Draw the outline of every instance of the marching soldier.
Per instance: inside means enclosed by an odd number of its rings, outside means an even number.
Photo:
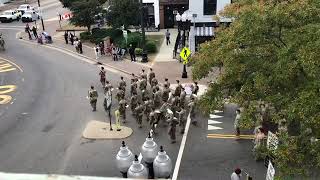
[[[154,94],[154,99],[153,97],[154,103],[155,108],[159,108],[161,105],[162,99],[161,94],[161,92],[158,86],[156,89],[156,92]]]
[[[182,87],[182,88],[179,100],[180,101],[179,106],[183,108],[185,107],[186,92],[185,91],[184,87]]]
[[[125,93],[123,89],[119,89],[118,87],[118,93],[117,91],[116,97],[119,103],[122,99],[126,98],[125,97]]]
[[[179,109],[179,103],[180,105],[179,97],[175,96],[177,97],[173,97],[171,103],[171,108],[174,114],[175,116],[176,114],[176,113]]]
[[[105,87],[106,75],[106,70],[105,72],[104,67],[101,67],[101,69],[99,73],[100,77],[100,81],[103,87]]]
[[[152,87],[152,81],[154,77],[155,79],[155,73],[154,73],[152,68],[150,68],[150,71],[148,75],[149,81],[149,83]]]
[[[147,82],[147,74],[146,74],[144,69],[142,69],[141,75],[140,73],[141,78],[145,79]]]
[[[188,103],[189,113],[190,111],[190,117],[193,125],[196,125],[197,123],[197,122],[195,118],[195,98],[192,94]]]
[[[165,77],[165,81],[163,85],[165,86],[166,84],[168,88],[170,88],[170,84],[167,77],[166,79]]]
[[[104,93],[106,93],[108,91],[113,91],[113,87],[109,81],[107,79],[106,81],[105,88],[104,89]]]
[[[174,92],[174,96],[175,96],[179,97],[181,93],[182,85],[181,85],[179,80],[176,80],[177,84],[177,86]]]
[[[154,77],[151,81],[150,85],[151,83],[151,87],[158,86],[158,80]]]
[[[130,93],[131,95],[136,94],[137,94],[137,90],[138,84],[137,83],[138,81],[134,79],[132,79],[130,87]]]
[[[158,121],[160,121],[164,122],[165,120],[166,115],[167,111],[168,108],[169,110],[170,104],[168,102],[164,102],[158,111],[157,122],[157,124],[161,123]],[[166,126],[166,124],[163,125]]]
[[[138,79],[133,72],[131,75],[131,84],[133,82],[137,82],[138,80]]]
[[[119,87],[118,88],[123,90],[124,92],[126,89],[126,83],[123,77],[121,75],[121,79],[119,83]]]
[[[133,94],[130,99],[130,105],[132,112],[133,115],[135,115],[135,108],[137,107],[138,101],[138,97],[136,93],[133,93]]]
[[[151,111],[152,113],[154,106],[154,104],[152,100],[148,97],[147,97],[146,101],[144,103],[145,108],[144,113],[146,117],[147,122],[149,122],[149,115]]]
[[[90,103],[93,109],[93,111],[96,111],[96,105],[98,96],[98,92],[94,89],[94,86],[91,86],[91,89],[88,91],[88,95]]]
[[[184,134],[185,127],[186,123],[186,110],[182,107],[181,107],[179,112],[177,112],[178,114],[178,118],[180,129],[180,133],[183,134]]]
[[[142,90],[146,90],[147,84],[147,82],[145,78],[141,78],[140,81],[139,88],[142,92]]]
[[[141,93],[141,101],[146,101],[149,96],[148,91],[146,90],[142,90]]]
[[[138,105],[135,110],[136,112],[136,118],[139,128],[142,128],[142,122],[144,107],[139,101],[138,104]]]
[[[154,109],[150,112],[149,117],[149,123],[153,132],[156,133],[155,130],[157,122],[157,116],[154,110]]]
[[[125,122],[126,124],[126,113],[127,103],[125,99],[121,99],[119,103],[119,110],[120,116],[124,124]]]
[[[162,100],[165,102],[167,102],[169,98],[170,92],[170,90],[167,84],[165,84],[164,87],[162,95]]]
[[[176,127],[178,123],[178,121],[176,117],[174,117],[172,110],[171,112],[169,111],[170,112],[169,115],[169,119],[167,121],[169,124],[168,134],[170,138],[171,142],[171,143],[175,143],[176,141]]]

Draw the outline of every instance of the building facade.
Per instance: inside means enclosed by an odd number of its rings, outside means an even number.
[[[218,15],[219,12],[223,10],[225,6],[231,3],[231,0],[189,0],[189,14],[192,14],[192,18],[190,19],[192,23],[191,24],[189,35],[189,47],[192,52],[196,52],[198,49],[200,44],[205,42],[214,38],[214,28],[218,26],[213,18],[214,15]],[[230,23],[231,19],[221,17],[221,23]]]

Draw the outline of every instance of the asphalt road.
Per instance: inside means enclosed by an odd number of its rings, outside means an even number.
[[[0,56],[10,60],[22,68],[23,72],[14,71],[0,74],[3,81],[2,85],[13,84],[17,87],[15,91],[10,93],[13,99],[12,104],[0,105],[0,171],[20,173],[51,173],[81,175],[89,175],[110,177],[119,176],[114,161],[115,156],[119,149],[122,140],[96,141],[89,141],[81,138],[82,131],[90,120],[98,120],[102,121],[106,118],[102,108],[102,96],[98,102],[98,111],[93,113],[86,97],[90,84],[98,87],[98,93],[103,94],[98,78],[99,67],[60,52],[37,45],[25,43],[15,39],[15,31],[9,30],[1,30],[5,37],[7,44],[7,51],[1,52]],[[149,129],[146,124],[142,129],[138,129],[134,119],[129,115],[127,125],[134,130],[134,134],[125,140],[132,151],[138,155]],[[178,143],[171,145],[168,139],[166,129],[162,128],[159,134],[155,139],[158,144],[164,146],[174,163],[178,152],[180,137],[178,135]],[[115,86],[120,77],[121,73],[107,70],[107,76]]]

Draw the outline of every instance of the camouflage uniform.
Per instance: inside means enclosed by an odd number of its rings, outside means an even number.
[[[181,93],[182,88],[181,84],[178,84],[174,92],[174,96],[175,96],[179,97]]]
[[[119,103],[122,99],[126,98],[125,97],[125,93],[122,89],[118,89],[118,91],[116,95],[116,97]]]
[[[141,95],[141,101],[146,101],[149,96],[148,91],[146,90],[142,90]]]
[[[147,82],[147,74],[144,72],[143,71],[140,75],[143,80],[144,78]]]
[[[161,91],[159,90],[155,92],[153,100],[154,100],[154,104],[155,108],[159,108],[161,105],[162,99],[161,95]]]
[[[137,89],[138,85],[136,80],[135,82],[132,82],[130,86],[130,93],[131,95],[136,94],[137,94]]]
[[[154,77],[151,81],[150,83],[151,87],[157,86],[158,84],[158,80]]]
[[[138,101],[138,96],[135,94],[133,94],[130,99],[130,105],[132,112],[133,115],[135,115],[135,108],[137,107]]]
[[[147,85],[147,83],[146,79],[142,78],[139,83],[139,88],[141,91],[146,89]]]
[[[98,92],[94,89],[90,89],[92,90],[89,90],[88,95],[90,102],[91,105],[93,109],[93,111],[96,111],[96,105],[98,96]]]
[[[126,109],[127,103],[123,98],[121,101],[120,99],[119,106],[119,110],[121,119],[122,118],[124,124],[126,121]]]
[[[166,85],[163,90],[162,97],[163,102],[167,102],[169,98],[170,90]]]
[[[158,118],[157,121],[160,121],[164,122],[165,120],[166,115],[167,113],[167,109],[170,108],[170,104],[166,102],[164,102],[160,108],[159,110],[160,112],[159,116],[156,118]],[[160,122],[156,122],[158,123]]]
[[[176,126],[178,123],[177,118],[176,118],[173,116],[168,120],[169,124],[168,135],[169,135],[171,142],[171,143],[175,143],[176,141]]]
[[[157,116],[155,112],[153,111],[151,111],[149,115],[149,123],[151,127],[151,129],[152,129],[155,134],[156,132],[155,131],[155,127],[157,123]]]
[[[179,105],[181,108],[185,108],[185,105],[186,101],[185,103],[186,97],[186,91],[185,93],[184,89],[182,89],[179,100],[180,102],[179,101]]]
[[[136,107],[135,112],[136,110],[136,119],[140,129],[142,126],[142,120],[143,116],[144,106],[139,103],[140,104]]]
[[[119,83],[118,87],[119,86],[118,88],[123,90],[124,92],[126,89],[126,82],[122,79]]]
[[[179,97],[173,97],[171,104],[171,108],[175,116],[176,116],[176,114],[179,109]]]
[[[188,106],[191,120],[194,125],[196,125],[197,121],[196,123],[195,114],[195,101],[192,97],[188,103]]]
[[[167,81],[165,81],[163,85],[164,86],[168,86],[166,87],[170,88],[170,83]]]
[[[152,112],[154,104],[152,100],[148,99],[148,100],[144,102],[144,104],[145,108],[144,113],[146,117],[147,123],[149,120],[149,116],[150,112]]]
[[[152,81],[155,77],[155,73],[152,71],[150,71],[148,76],[149,80],[149,84],[152,85]]]
[[[185,129],[186,121],[186,110],[182,108],[181,108],[179,112],[177,112],[178,114],[178,118],[180,129],[180,133],[183,134]]]

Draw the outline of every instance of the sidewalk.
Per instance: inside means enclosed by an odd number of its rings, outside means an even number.
[[[99,58],[98,61],[113,68],[130,75],[132,73],[139,75],[144,68],[148,74],[149,68],[153,68],[159,83],[163,83],[165,78],[168,78],[171,84],[175,84],[177,79],[179,79],[181,83],[193,83],[192,76],[191,67],[187,67],[188,78],[181,78],[183,68],[183,64],[176,60],[172,59],[172,52],[174,44],[173,41],[168,47],[164,41],[156,58],[153,62],[144,63],[138,62],[132,62],[128,59],[124,58],[123,60],[113,61],[111,56],[104,56]],[[75,49],[75,47],[70,44],[65,44],[64,38],[63,36],[64,32],[58,32],[53,35],[53,46],[66,50],[74,52],[74,53],[91,60],[95,60],[95,54],[92,44],[83,43],[83,54],[78,54]],[[26,40],[28,40],[27,34],[21,31],[21,37]],[[204,79],[198,82],[200,83],[198,84],[207,85],[208,80]],[[171,40],[172,42],[174,35],[175,31],[170,29],[171,35]],[[35,42],[35,40],[31,40]]]

